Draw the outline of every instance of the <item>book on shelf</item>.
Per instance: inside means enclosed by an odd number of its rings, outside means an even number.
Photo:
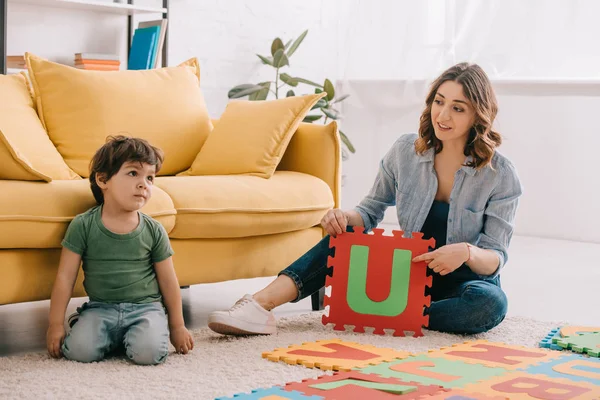
[[[7,68],[16,69],[25,69],[27,68],[24,55],[15,55],[11,56],[6,56],[6,66]]]
[[[135,30],[130,50],[128,66],[128,70],[141,70],[150,69],[154,66],[156,59],[158,43],[160,35],[160,26],[151,26],[144,28],[138,28]]]
[[[102,71],[116,71],[120,69],[120,61],[118,55],[110,54],[88,53],[76,53],[74,60],[74,67],[80,69]]]
[[[139,23],[137,28],[146,28],[156,26],[160,28],[159,32],[160,32],[159,36],[158,43],[154,65],[150,68],[156,68],[160,66],[162,58],[162,53],[165,40],[168,19],[160,19],[160,20],[144,21]]]

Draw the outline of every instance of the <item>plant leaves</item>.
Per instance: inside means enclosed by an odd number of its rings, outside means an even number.
[[[291,97],[295,96],[295,94],[293,90],[288,90],[287,94],[286,92],[286,97]]]
[[[303,122],[306,122],[311,123],[318,120],[322,118],[322,115],[307,115],[303,120]]]
[[[335,90],[333,85],[329,79],[325,79],[324,88],[325,92],[327,92],[327,98],[330,102],[335,96]]]
[[[242,84],[230,89],[227,96],[231,99],[235,99],[243,97],[254,93],[255,92],[263,89],[263,87],[259,85],[251,84]]]
[[[311,110],[319,108],[322,109],[322,108],[327,106],[327,102],[324,98],[320,98],[312,107]]]
[[[326,108],[321,108],[321,111],[329,118],[334,119],[332,120],[336,120],[340,117],[337,114]]]
[[[348,149],[350,152],[354,154],[356,151],[353,145],[348,137],[340,130],[339,131],[340,137],[342,141]]]
[[[323,92],[323,90],[318,87],[316,88],[315,89],[315,94],[318,94]]]
[[[294,78],[300,83],[303,83],[314,86],[320,88],[324,87],[323,86],[319,84],[309,80],[303,78],[297,77]]]
[[[291,77],[289,74],[285,73],[281,73],[280,75],[280,79],[285,83],[293,87],[295,87],[298,85],[298,81],[297,78]]]
[[[257,54],[257,55],[261,60],[263,63],[264,64],[273,66],[273,59],[269,57],[267,57]]]
[[[305,30],[293,43],[289,49],[287,51],[287,56],[290,57],[297,49],[306,36],[308,32],[308,30]]]
[[[292,42],[291,38],[285,45],[284,48],[284,50],[287,50]]]
[[[343,101],[349,97],[350,95],[351,94],[346,94],[342,96],[337,99],[334,99],[334,101],[332,101],[332,104],[338,103]]]
[[[273,58],[273,66],[276,68],[280,68],[286,65],[289,65],[289,61],[288,58],[284,52],[283,49],[278,49],[280,50],[277,50]]]
[[[249,96],[249,100],[252,101],[260,101],[265,100],[268,96],[271,83],[272,82],[262,82],[257,85],[261,87],[261,89],[255,92]]]
[[[271,55],[275,56],[276,51],[280,49],[284,49],[284,45],[281,39],[279,38],[277,38],[273,40],[271,47]]]

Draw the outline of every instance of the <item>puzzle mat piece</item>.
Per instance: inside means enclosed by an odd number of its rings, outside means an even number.
[[[441,357],[455,360],[459,360],[467,363],[485,365],[489,367],[498,367],[513,370],[540,363],[561,357],[562,353],[538,348],[529,348],[521,346],[508,345],[503,343],[495,342],[490,342],[483,340],[469,341],[460,344],[455,344],[450,347],[444,347],[439,350],[429,350],[429,357]]]
[[[393,400],[397,399],[408,400],[425,398],[425,396],[438,393],[447,390],[439,386],[430,385],[426,386],[413,382],[408,382],[393,378],[385,378],[375,374],[364,374],[359,371],[348,371],[346,372],[336,372],[330,376],[326,375],[313,379],[306,379],[301,382],[292,382],[286,384],[286,390],[295,390],[307,394],[323,396],[326,399],[363,400],[367,399],[371,400],[386,399]],[[401,395],[391,393],[388,385],[395,385],[398,391],[407,386],[413,387],[417,390]],[[344,385],[326,390],[313,387],[318,385],[336,382],[346,381]],[[378,390],[361,386],[361,380],[363,384],[369,382],[383,384],[382,390]]]
[[[413,381],[425,385],[439,385],[448,388],[462,387],[467,384],[481,381],[489,378],[507,373],[506,368],[493,368],[480,365],[469,364],[458,360],[452,360],[445,358],[433,358],[425,354],[415,356],[411,356],[401,360],[397,360],[363,368],[360,371],[367,374],[373,373],[385,377],[391,377],[407,381]]]
[[[470,393],[460,389],[453,388],[449,391],[434,395],[422,397],[422,400],[509,400],[509,397],[503,396],[492,396],[486,395],[479,393]]]
[[[552,329],[545,337],[545,338],[540,341],[539,346],[539,347],[543,348],[547,348],[551,350],[555,350],[559,351],[563,350],[562,348],[553,342],[553,339],[557,339],[562,337],[560,332],[561,328],[559,326],[558,328]]]
[[[348,371],[352,369],[408,357],[410,353],[387,348],[383,348],[351,342],[343,341],[339,339],[334,339],[330,340],[319,340],[315,342],[308,342],[301,345],[292,345],[287,348],[279,348],[272,351],[262,353],[262,357],[275,362],[282,361],[288,364],[299,364],[309,368],[319,368],[323,370],[337,370]]]
[[[564,337],[578,335],[584,333],[589,333],[600,332],[600,327],[582,326],[572,326],[569,325],[561,327],[560,332],[561,336]]]
[[[286,391],[280,386],[276,386],[266,389],[258,389],[252,390],[252,393],[242,393],[236,394],[232,397],[220,397],[214,400],[323,400],[324,398],[320,396],[309,396],[297,391]]]
[[[524,372],[514,371],[502,376],[492,378],[483,382],[476,384],[469,384],[461,389],[467,392],[487,394],[493,396],[506,396],[512,400],[530,399],[541,400],[598,400],[600,397],[600,387],[591,384],[586,382],[575,382],[567,379],[559,378],[551,378],[544,375],[532,375]]]
[[[556,341],[558,345],[564,348],[569,349],[578,353],[586,353],[591,356],[596,357],[600,357],[600,332],[595,333],[588,333],[580,335],[575,336],[571,336],[565,337]]]
[[[406,304],[403,310],[396,315],[377,315],[373,313],[359,313],[347,303],[350,263],[350,255],[354,246],[365,246],[369,248],[368,265],[377,264],[378,269],[367,267],[367,275],[365,292],[368,298],[365,302],[374,303],[378,300],[386,300],[382,295],[390,296],[392,292],[381,292],[382,287],[390,288],[390,282],[399,272],[392,273],[394,262],[394,249],[410,250],[413,257],[428,252],[429,247],[435,246],[434,239],[422,240],[422,233],[413,233],[412,238],[403,238],[404,231],[392,230],[393,236],[383,236],[384,229],[374,229],[372,235],[362,233],[362,228],[355,227],[355,232],[348,232],[330,239],[330,247],[335,248],[335,257],[328,257],[328,267],[335,269],[335,274],[326,277],[326,286],[331,286],[331,294],[324,296],[324,306],[328,308],[328,314],[322,317],[323,325],[334,324],[334,330],[345,330],[344,325],[354,325],[354,332],[365,333],[364,327],[374,328],[373,334],[385,334],[384,329],[394,330],[393,336],[404,336],[406,331],[413,332],[414,337],[423,336],[422,327],[428,325],[429,316],[424,314],[424,308],[431,304],[430,295],[425,295],[425,288],[432,286],[432,277],[427,275],[427,268],[424,262],[410,264],[410,279],[408,284]]]
[[[521,369],[519,370],[532,374],[540,374],[555,378],[563,378],[578,382],[582,381],[591,383],[600,387],[600,359],[592,358],[574,354],[569,354],[555,360],[551,360],[541,364]]]

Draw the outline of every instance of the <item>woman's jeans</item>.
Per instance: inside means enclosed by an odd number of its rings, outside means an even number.
[[[86,363],[102,360],[107,354],[119,349],[124,348],[126,354],[134,363],[142,365],[152,365],[164,362],[168,356],[169,337],[168,320],[163,306],[161,302],[138,304],[127,303],[113,304],[90,301],[78,308],[79,318],[66,337],[62,346],[63,355],[68,359]]]
[[[507,309],[507,297],[499,286],[499,279],[493,281],[475,280],[457,283],[455,287],[449,287],[442,291],[436,290],[436,299],[432,294],[431,305],[428,310],[429,318],[429,324],[428,329],[445,332],[458,333],[479,333],[487,331],[496,326],[504,319]],[[334,252],[329,246],[329,236],[326,236],[315,246],[280,273],[289,277],[294,281],[298,289],[299,296],[292,302],[296,302],[314,293],[324,286],[326,277],[331,269],[327,267],[328,256]]]

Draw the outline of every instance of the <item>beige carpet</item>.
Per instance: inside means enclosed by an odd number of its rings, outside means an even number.
[[[287,382],[317,377],[325,372],[302,367],[271,362],[261,358],[261,352],[304,342],[338,337],[346,340],[415,352],[420,352],[469,340],[483,339],[533,347],[553,328],[562,323],[543,322],[522,318],[508,318],[498,327],[488,333],[468,337],[425,331],[425,338],[401,338],[333,331],[331,326],[324,327],[320,321],[320,312],[279,320],[279,331],[277,336],[236,338],[224,337],[216,334],[206,328],[193,331],[196,347],[192,353],[185,356],[171,354],[164,365],[153,367],[136,366],[121,358],[113,358],[99,363],[87,364],[51,359],[44,353],[0,358],[0,399],[47,399],[62,398],[99,399],[149,399],[154,398],[177,399],[211,399]]]

